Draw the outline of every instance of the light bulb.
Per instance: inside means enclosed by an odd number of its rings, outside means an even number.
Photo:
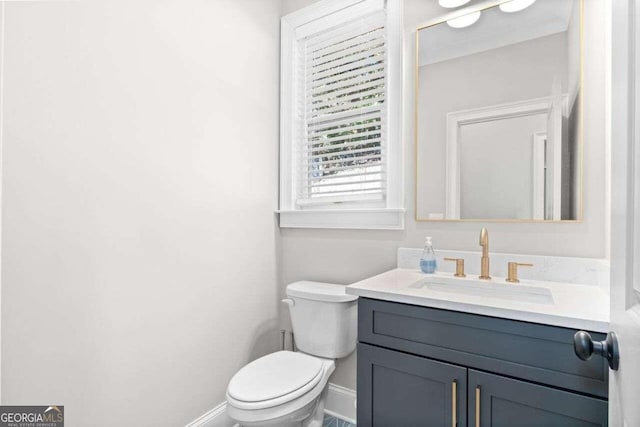
[[[536,0],[512,0],[505,3],[500,4],[499,7],[501,11],[509,13],[516,12],[523,10],[534,4]]]
[[[471,0],[439,0],[439,4],[441,7],[448,8],[454,8],[459,7],[468,3]]]
[[[450,27],[455,28],[463,28],[472,25],[477,22],[481,15],[480,11],[470,13],[459,17],[448,20],[447,23]]]

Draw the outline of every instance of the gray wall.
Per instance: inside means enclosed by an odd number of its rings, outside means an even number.
[[[145,0],[104,2],[6,2],[3,185],[2,294],[2,396],[4,404],[65,404],[68,426],[177,426],[186,424],[223,401],[227,382],[236,370],[254,358],[278,348],[277,228],[273,212],[277,207],[279,36],[280,1],[257,0]]]
[[[584,188],[585,220],[580,223],[561,224],[420,222],[413,221],[415,211],[413,131],[414,97],[413,87],[414,77],[414,28],[443,12],[436,1],[405,0],[404,117],[406,227],[404,231],[311,230],[281,229],[282,243],[282,278],[284,284],[301,278],[347,284],[395,267],[397,247],[421,247],[427,234],[433,236],[436,249],[478,250],[478,233],[481,227],[486,225],[490,233],[492,251],[503,252],[591,257],[605,257],[607,253],[607,197],[605,112],[605,29],[603,8],[609,3],[604,0],[586,0],[585,63],[585,125]],[[347,387],[355,388],[355,355],[339,363],[332,381]],[[285,2],[285,11],[291,11],[313,2],[309,0],[290,0]],[[286,322],[285,310],[281,319]]]

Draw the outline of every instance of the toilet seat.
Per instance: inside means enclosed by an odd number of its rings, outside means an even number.
[[[320,415],[324,409],[324,404],[321,397],[327,390],[328,379],[335,369],[335,360],[321,358],[301,353],[296,353],[302,356],[320,360],[321,368],[318,379],[315,378],[306,385],[290,393],[274,399],[255,402],[248,402],[235,399],[227,392],[227,414],[235,422],[242,426],[259,427],[279,427],[295,425],[311,416],[314,412],[319,410]],[[252,383],[253,388],[258,384]],[[308,385],[315,383],[314,387]]]
[[[290,402],[307,393],[319,384],[324,375],[323,360],[303,353],[286,351],[280,351],[265,356],[254,361],[244,367],[236,373],[230,382],[227,391],[227,401],[238,409],[255,410],[270,408]]]

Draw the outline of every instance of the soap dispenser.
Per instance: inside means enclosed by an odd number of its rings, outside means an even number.
[[[426,239],[424,249],[420,261],[420,267],[423,273],[429,274],[433,274],[436,269],[436,256],[432,244],[432,239],[429,235]]]

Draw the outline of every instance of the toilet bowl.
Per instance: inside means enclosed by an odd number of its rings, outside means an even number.
[[[289,306],[293,328],[299,351],[281,351],[266,355],[250,363],[238,371],[229,383],[226,395],[228,416],[241,426],[321,427],[329,378],[335,369],[335,358],[345,357],[355,349],[356,337],[357,297],[345,294],[344,286],[314,282],[297,282],[288,286],[286,302]]]
[[[280,351],[258,359],[241,369],[232,379],[227,390],[228,415],[241,426],[301,426],[305,420],[311,421],[319,418],[321,424],[324,407],[321,403],[321,398],[327,387],[329,377],[335,368],[334,360],[318,358],[298,352]]]

